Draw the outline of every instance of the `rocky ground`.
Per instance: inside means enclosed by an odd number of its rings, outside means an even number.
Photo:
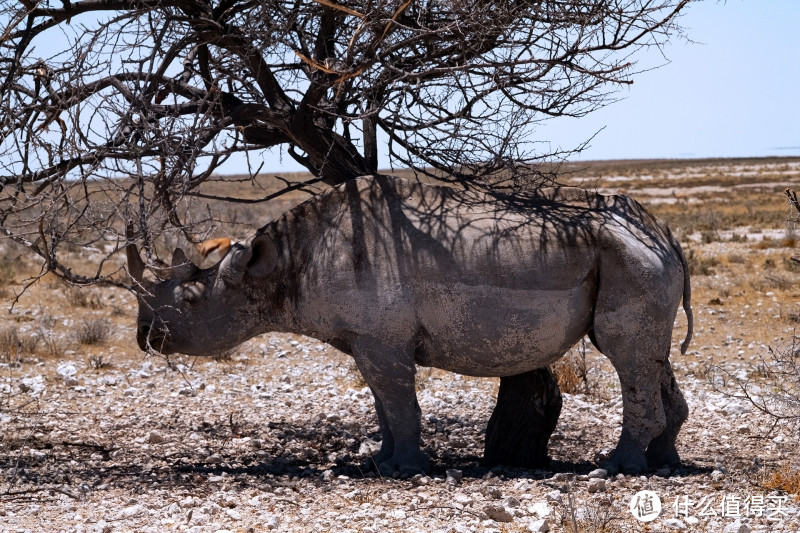
[[[446,531],[575,531],[632,531],[799,531],[798,504],[787,494],[762,487],[766,474],[796,453],[796,437],[780,427],[767,434],[768,424],[749,404],[714,391],[703,377],[706,355],[698,349],[674,361],[692,412],[679,440],[683,465],[638,476],[607,476],[595,466],[616,442],[622,420],[617,381],[608,364],[593,352],[588,353],[589,393],[568,394],[551,446],[552,466],[544,471],[481,468],[480,464],[485,426],[492,409],[498,381],[422,370],[418,391],[423,412],[425,449],[432,462],[432,475],[408,480],[382,479],[361,467],[379,436],[370,394],[347,357],[311,339],[269,334],[245,345],[228,360],[172,360],[106,351],[102,364],[92,364],[76,352],[64,360],[33,360],[2,364],[0,383],[2,442],[0,449],[0,531]],[[629,509],[635,493],[653,490],[663,505],[660,516],[648,523],[636,521]],[[116,332],[119,337],[134,334],[129,329]],[[750,366],[742,363],[737,371],[748,373]],[[740,350],[734,342],[722,350]]]

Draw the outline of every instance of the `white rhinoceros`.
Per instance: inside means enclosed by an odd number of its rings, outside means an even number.
[[[174,253],[171,279],[152,284],[143,280],[144,265],[134,245],[128,247],[129,270],[139,289],[138,344],[144,349],[208,356],[232,348],[258,334],[271,331],[295,332],[325,341],[351,355],[372,390],[382,434],[382,447],[374,459],[382,473],[414,474],[428,465],[420,449],[420,411],[414,389],[415,363],[473,376],[513,376],[553,363],[586,334],[618,371],[623,399],[623,426],[618,444],[605,466],[616,471],[639,472],[650,466],[679,462],[674,440],[689,412],[673,375],[669,359],[673,324],[681,298],[690,323],[681,351],[685,352],[692,330],[689,276],[685,256],[669,229],[633,200],[624,196],[605,196],[574,188],[544,189],[527,198],[430,186],[393,177],[373,176],[354,179],[312,198],[259,230],[248,246],[236,244],[216,266],[202,270],[190,263],[179,248]]]

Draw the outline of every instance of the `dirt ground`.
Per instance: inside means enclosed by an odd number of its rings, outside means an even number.
[[[769,372],[776,355],[794,353],[795,333],[800,316],[800,265],[791,260],[799,241],[786,224],[792,213],[782,192],[785,187],[800,187],[800,160],[753,160],[614,162],[574,165],[567,180],[611,193],[626,192],[666,219],[680,239],[692,267],[694,339],[686,356],[677,351],[687,324],[680,311],[673,336],[672,364],[692,412],[678,439],[682,465],[637,476],[606,476],[596,468],[618,439],[623,412],[616,375],[606,360],[585,342],[571,350],[562,372],[565,405],[549,447],[553,463],[546,471],[481,467],[484,429],[493,407],[499,381],[420,369],[418,391],[423,417],[423,444],[432,466],[431,474],[409,480],[381,479],[362,466],[380,438],[369,391],[347,356],[313,339],[272,333],[256,338],[221,360],[146,356],[135,346],[135,299],[122,289],[76,289],[48,276],[31,285],[7,313],[34,269],[10,243],[0,241],[0,297],[4,303],[0,331],[0,531],[236,531],[555,531],[562,532],[673,531],[800,531],[800,508],[790,483],[776,483],[776,473],[787,479],[799,470],[797,427],[771,419],[743,397],[737,383],[746,383],[754,398],[769,397],[781,384]],[[91,263],[95,251],[77,250]]]

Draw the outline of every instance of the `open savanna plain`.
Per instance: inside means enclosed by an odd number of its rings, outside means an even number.
[[[0,241],[0,463],[0,531],[167,531],[218,532],[304,531],[579,532],[696,531],[719,532],[800,531],[797,497],[800,488],[799,427],[766,414],[759,406],[784,415],[800,414],[798,374],[775,374],[792,367],[800,318],[800,262],[800,236],[790,224],[797,216],[783,192],[788,187],[800,189],[800,158],[770,159],[588,162],[563,165],[561,181],[611,194],[624,193],[634,197],[667,222],[679,238],[691,267],[694,339],[685,356],[678,352],[687,327],[682,310],[676,319],[671,360],[691,411],[677,442],[683,463],[639,476],[608,476],[597,467],[620,437],[622,407],[616,373],[588,341],[578,344],[556,368],[565,403],[549,448],[552,464],[546,469],[485,468],[481,464],[484,431],[496,397],[498,381],[420,368],[416,385],[423,414],[423,447],[433,466],[429,475],[406,480],[380,478],[362,466],[380,438],[371,394],[348,357],[313,339],[277,333],[263,335],[216,359],[144,355],[135,344],[136,297],[119,287],[72,287],[49,275],[38,277],[40,266],[11,241]],[[208,210],[231,222],[217,233],[245,240],[260,226],[303,198],[298,192],[265,203],[229,208],[214,203]],[[268,178],[242,182],[235,192],[210,183],[206,192],[253,198],[268,196],[278,185]],[[108,249],[74,247],[67,252],[93,269]],[[633,502],[636,512],[652,521],[638,521],[629,508]],[[120,253],[107,268],[123,264]],[[790,402],[777,402],[783,389]]]

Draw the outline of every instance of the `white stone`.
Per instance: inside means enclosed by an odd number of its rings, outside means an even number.
[[[750,533],[751,530],[748,525],[744,524],[739,520],[735,520],[733,523],[729,524],[724,528],[723,533]]]
[[[77,374],[77,367],[75,363],[71,361],[66,361],[58,364],[56,371],[57,374],[64,379],[71,378]]]
[[[557,490],[553,490],[546,494],[546,498],[548,502],[552,502],[560,505],[563,504],[563,500],[561,492]]]
[[[124,508],[119,514],[119,518],[122,519],[131,518],[140,514],[144,513],[146,510],[144,506],[137,504]]]
[[[676,518],[669,518],[664,520],[664,525],[670,529],[683,530],[687,528],[686,524],[682,521]]]
[[[474,499],[470,496],[462,493],[457,493],[452,497],[455,502],[464,506],[470,506],[474,503]]]
[[[536,502],[528,507],[528,512],[541,518],[546,518],[552,514],[552,510],[550,506],[545,502]]]
[[[591,479],[605,479],[609,476],[607,470],[600,468],[599,468],[592,471],[587,475]]]
[[[549,531],[549,521],[547,518],[545,518],[532,521],[528,527],[528,530],[533,533],[544,533]]]
[[[360,443],[359,450],[359,455],[369,456],[377,454],[380,450],[381,444],[375,441],[368,438],[366,438]]]

